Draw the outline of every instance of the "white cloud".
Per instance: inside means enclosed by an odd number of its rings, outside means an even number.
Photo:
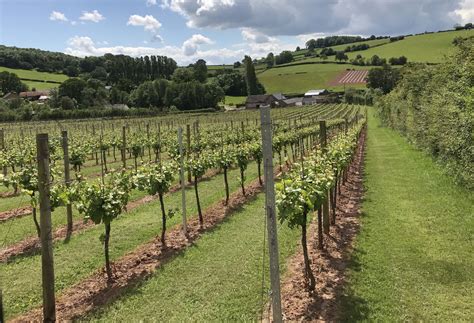
[[[194,55],[198,51],[199,45],[209,44],[213,44],[214,42],[208,38],[200,34],[195,34],[190,38],[183,42],[183,51],[186,56],[190,56]]]
[[[152,6],[157,5],[157,0],[147,0],[146,3],[147,6]]]
[[[158,34],[154,34],[151,39],[151,42],[156,42],[163,43],[164,41],[164,39]]]
[[[166,46],[157,48],[148,46],[139,47],[121,46],[101,46],[93,41],[90,37],[84,36],[76,36],[68,40],[68,46],[65,50],[65,53],[81,57],[88,56],[101,56],[107,53],[118,54],[122,54],[137,57],[147,55],[162,55],[170,57],[176,60],[180,65],[184,66],[195,61],[200,58],[204,59],[209,64],[221,64],[239,60],[240,61],[247,52],[243,49],[229,49],[225,48],[204,50],[197,49],[193,55],[186,55],[184,43],[182,47],[174,46]],[[201,44],[210,42],[209,38],[199,35],[205,38],[198,37],[194,37],[195,42]]]
[[[259,44],[275,41],[275,37],[270,37],[262,33],[251,28],[242,28],[241,33],[242,36],[245,41],[251,42]]]
[[[49,19],[53,21],[60,21],[67,22],[68,20],[64,13],[57,11],[52,11],[50,15]]]
[[[155,32],[160,28],[162,24],[155,18],[151,15],[139,16],[141,15],[131,15],[128,20],[127,25],[138,26],[143,26],[145,30],[146,31]]]
[[[452,14],[454,19],[458,20],[459,23],[465,24],[470,22],[474,22],[474,0],[463,0],[460,4],[458,8]]]
[[[341,33],[358,34],[400,34],[418,32],[426,30],[436,30],[450,28],[457,22],[453,14],[468,20],[473,9],[472,0],[389,0],[252,0],[162,0],[162,7],[177,12],[186,18],[188,27],[225,29],[238,28],[249,28],[269,36],[280,36],[284,35],[293,36],[318,32],[329,34]]]
[[[105,17],[100,13],[96,10],[94,10],[91,12],[84,11],[82,14],[79,19],[83,21],[89,21],[97,23],[105,19]]]

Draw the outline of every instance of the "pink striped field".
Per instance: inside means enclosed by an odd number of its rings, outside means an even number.
[[[366,84],[366,78],[368,74],[368,70],[349,70],[343,72],[330,82],[330,85],[334,85],[353,84]]]

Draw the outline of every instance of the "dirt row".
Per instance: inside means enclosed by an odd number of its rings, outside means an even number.
[[[19,256],[35,254],[40,251],[40,241],[38,237],[33,236],[25,239],[19,242],[6,247],[0,250],[0,262],[7,262]],[[78,233],[96,225],[91,221],[77,220],[73,222],[73,228],[72,232],[68,232],[66,225],[61,226],[54,231],[52,235],[54,242],[70,238],[71,234]],[[132,201],[127,204],[126,211],[128,212],[142,205],[150,202],[156,200],[159,196],[145,196],[145,197]],[[220,172],[216,170],[209,170],[200,180],[200,182],[208,180]],[[178,184],[171,187],[167,195],[174,193],[182,188]],[[190,187],[193,183],[189,183],[185,184]]]
[[[338,321],[340,299],[346,280],[346,269],[349,263],[355,237],[359,231],[362,199],[364,194],[363,181],[365,140],[366,136],[365,130],[361,136],[355,158],[349,170],[347,182],[342,187],[336,210],[336,224],[331,226],[329,235],[324,235],[324,250],[318,250],[317,225],[313,220],[309,230],[308,248],[312,269],[316,279],[316,290],[312,292],[307,291],[304,276],[304,260],[301,248],[289,261],[288,271],[282,284],[282,309],[284,320],[293,321],[327,321],[331,322]],[[266,318],[270,317],[267,311]]]
[[[227,206],[224,198],[203,211],[204,225],[200,228],[198,218],[192,218],[187,224],[188,231],[186,237],[182,231],[182,225],[178,225],[167,232],[166,239],[166,246],[162,245],[158,236],[149,242],[138,247],[132,252],[114,262],[112,266],[114,279],[108,283],[105,269],[102,268],[89,277],[66,290],[56,301],[56,318],[60,321],[76,319],[90,312],[96,307],[105,305],[116,299],[127,289],[134,286],[154,273],[156,269],[190,246],[203,234],[220,224],[224,219],[246,203],[254,199],[258,193],[262,192],[263,188],[257,178],[245,187],[246,195],[244,196],[240,190],[231,194]],[[22,316],[16,318],[11,322],[42,321],[42,308],[37,308]],[[276,170],[276,176],[280,176]]]

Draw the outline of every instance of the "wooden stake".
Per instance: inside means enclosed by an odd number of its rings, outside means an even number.
[[[188,124],[187,123],[186,128],[187,144],[187,146],[186,155],[188,161],[191,155],[191,138],[190,125]],[[192,180],[192,175],[190,170],[188,170],[187,177],[189,184]]]
[[[38,178],[39,204],[40,208],[41,246],[42,281],[43,293],[43,322],[56,322],[55,307],[54,268],[52,240],[51,207],[50,202],[50,176],[49,159],[48,134],[39,134],[36,136],[37,152]]]
[[[0,150],[4,151],[5,149],[6,151],[5,142],[5,134],[4,129],[0,129]],[[3,175],[6,176],[7,176],[7,166],[4,166],[3,169]]]
[[[126,126],[123,126],[122,131],[122,159],[123,169],[126,169]]]
[[[180,162],[180,180],[182,196],[182,208],[183,234],[187,236],[187,230],[186,209],[186,196],[185,192],[184,161],[183,147],[182,138],[182,134],[183,130],[180,126],[178,129],[178,142],[179,146]],[[189,130],[189,126],[188,124],[188,128]]]
[[[63,151],[64,167],[64,178],[66,187],[70,187],[70,171],[69,166],[68,143],[68,132],[66,131],[62,131],[62,147]],[[73,222],[72,207],[71,203],[66,204],[67,218],[67,229],[68,237],[72,231],[73,227]]]
[[[325,234],[329,234],[330,221],[329,209],[329,205],[328,192],[326,191],[323,198],[323,203],[322,207],[323,215],[323,226],[324,232]],[[320,138],[321,146],[323,153],[327,153],[327,138],[326,125],[326,121],[320,121]]]
[[[270,107],[260,107],[261,119],[262,149],[263,151],[264,178],[265,194],[265,209],[267,220],[268,243],[270,260],[270,271],[271,287],[272,305],[273,321],[278,323],[282,321],[280,283],[278,243],[276,219],[275,196],[272,145],[272,126],[270,112]]]

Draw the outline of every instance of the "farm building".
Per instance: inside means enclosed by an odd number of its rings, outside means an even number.
[[[309,91],[305,93],[304,97],[315,97],[329,94],[329,91],[326,89],[318,89],[316,90],[309,90]]]
[[[286,106],[284,99],[280,99],[278,98],[283,98],[285,97],[280,94],[273,94],[269,95],[251,95],[247,97],[245,104],[246,109],[257,109],[261,107],[262,106],[274,105],[278,107],[282,107]]]
[[[305,93],[305,94],[302,100],[302,105],[311,105],[319,103],[327,103],[334,102],[338,99],[337,98],[330,94],[330,92],[326,89],[320,89],[316,90],[311,90]]]
[[[301,97],[297,97],[295,98],[285,99],[284,101],[287,107],[288,106],[302,106],[303,104],[303,98]]]
[[[49,99],[50,93],[49,89],[44,91],[36,91],[20,92],[19,97],[30,101],[36,101],[41,99],[43,101]]]

